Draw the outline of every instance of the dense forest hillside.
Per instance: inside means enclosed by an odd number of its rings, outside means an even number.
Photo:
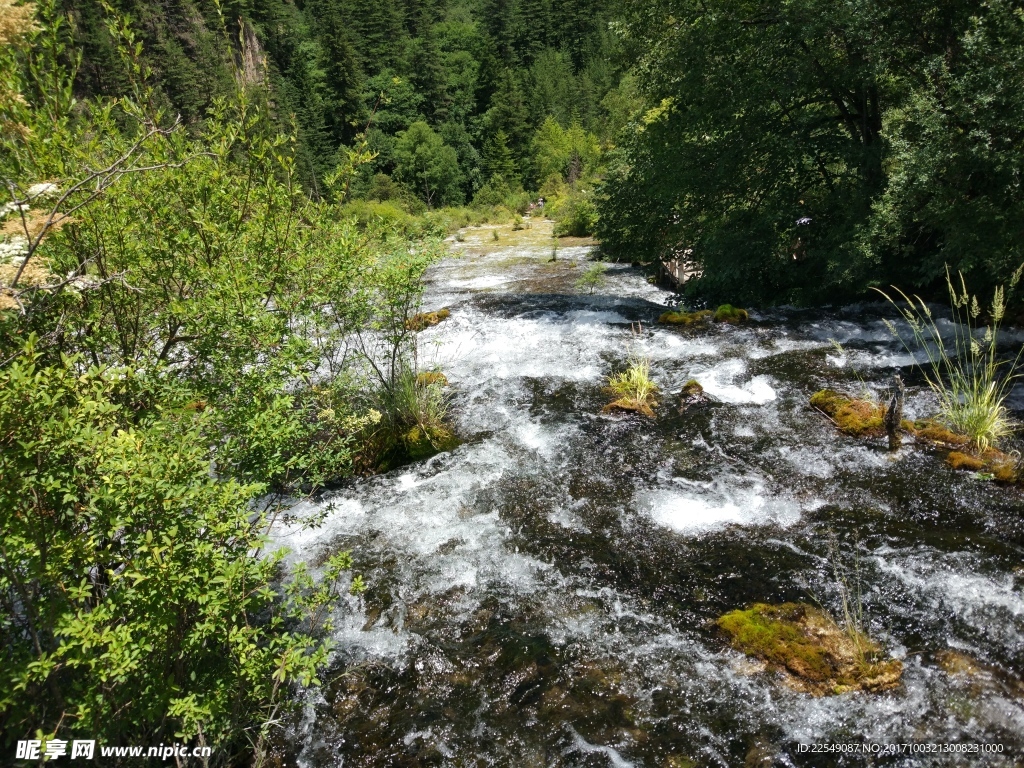
[[[111,11],[127,16],[134,28],[158,103],[190,125],[200,124],[214,100],[232,93],[235,68],[263,91],[276,124],[295,135],[296,176],[313,197],[329,196],[330,178],[354,151],[371,157],[345,187],[348,199],[391,200],[412,211],[475,202],[524,209],[523,189],[553,200],[573,188],[561,232],[590,233],[596,225],[609,258],[646,262],[683,255],[703,272],[688,290],[708,300],[808,304],[859,299],[870,286],[896,284],[941,295],[947,265],[986,291],[1004,281],[1023,258],[1024,197],[1019,178],[1024,152],[1018,126],[1024,116],[1024,20],[1014,3],[856,3],[840,10],[813,0],[783,4],[678,0],[616,4],[603,0],[411,0],[385,3],[350,0],[149,3],[142,0],[65,0],[82,60],[75,89],[83,97],[127,93],[130,79],[108,26]]]
[[[510,3],[487,0],[409,0],[405,2],[375,2],[368,0],[257,0],[219,4],[201,0],[159,4],[136,0],[121,0],[113,6],[131,20],[142,46],[141,57],[151,70],[156,99],[187,123],[201,121],[215,98],[231,93],[234,67],[229,51],[240,51],[246,77],[264,84],[275,115],[284,127],[295,120],[299,177],[317,195],[324,179],[337,165],[339,147],[351,145],[364,132],[371,150],[380,154],[360,178],[365,189],[375,173],[412,177],[399,135],[413,127],[418,143],[441,143],[450,150],[438,172],[440,191],[430,202],[460,203],[472,196],[497,171],[535,189],[542,183],[530,149],[535,133],[548,116],[567,128],[573,121],[608,142],[629,114],[618,92],[621,71],[614,61],[609,21],[615,5],[605,0],[525,0]],[[75,0],[66,3],[83,58],[76,86],[82,96],[122,94],[128,89],[128,77],[107,26],[106,2]]]

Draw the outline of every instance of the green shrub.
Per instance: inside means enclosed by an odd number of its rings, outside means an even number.
[[[556,201],[548,213],[556,222],[554,231],[557,236],[566,236],[583,237],[593,235],[596,230],[598,218],[597,209],[590,195],[584,192],[572,192],[568,195]]]
[[[592,264],[585,270],[583,274],[575,283],[576,288],[582,290],[588,290],[590,294],[594,294],[594,290],[603,286],[606,281],[605,274],[607,270],[607,265],[599,262]]]
[[[259,503],[269,486],[213,477],[209,447],[217,438],[217,412],[197,405],[193,393],[174,383],[115,368],[85,367],[80,359],[65,358],[64,364],[43,367],[32,348],[0,372],[0,520],[5,535],[0,554],[0,715],[8,734],[73,734],[113,743],[153,743],[200,737],[216,747],[217,761],[228,765],[255,746],[257,753],[288,700],[292,684],[315,685],[330,646],[323,638],[341,573],[352,564],[347,554],[332,558],[318,587],[301,568],[288,577],[283,570],[283,550],[263,557],[268,509]],[[137,402],[155,403],[140,411]]]

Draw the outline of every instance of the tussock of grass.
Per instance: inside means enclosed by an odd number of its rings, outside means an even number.
[[[953,450],[946,456],[946,462],[955,469],[981,472],[1000,483],[1015,483],[1020,481],[1021,475],[1018,459],[991,446],[981,450],[970,436],[957,433],[936,419],[925,419],[911,422],[905,419],[901,424],[902,429],[911,435],[917,443]],[[815,393],[810,400],[810,405],[828,416],[840,431],[855,437],[878,437],[885,434],[884,422],[885,406],[867,400],[853,399],[833,390],[826,389]]]
[[[448,380],[439,372],[416,373],[408,368],[403,368],[392,382],[380,392],[376,406],[382,417],[367,441],[369,465],[368,469],[382,471],[411,460],[418,460],[455,447],[458,443],[457,437],[448,425],[447,420],[450,397],[443,390]]]
[[[991,320],[988,324],[980,323],[982,308],[976,296],[969,295],[963,276],[959,274],[959,288],[954,284],[947,269],[947,285],[954,322],[952,339],[943,337],[928,305],[918,296],[911,297],[896,289],[900,302],[879,291],[900,313],[911,329],[912,339],[904,339],[895,325],[887,323],[890,330],[912,354],[923,352],[927,362],[918,365],[938,401],[941,420],[952,432],[968,437],[975,452],[980,453],[996,445],[1014,430],[1005,401],[1017,377],[1022,351],[1011,361],[1000,360],[997,351],[998,331],[1005,312],[1005,294],[1002,286],[996,288],[988,314]],[[1010,278],[1011,289],[1019,281],[1024,270],[1024,265]]]
[[[617,398],[604,408],[605,413],[612,410],[624,410],[637,412],[654,419],[653,408],[657,406],[656,395],[659,389],[650,376],[650,363],[647,358],[640,356],[631,357],[626,371],[610,376],[607,391]]]
[[[405,325],[406,329],[417,332],[438,324],[450,316],[450,310],[447,308],[443,308],[437,311],[417,314],[406,320]]]
[[[841,628],[827,613],[808,605],[797,603],[787,603],[779,605],[755,604],[750,609],[733,611],[718,618],[717,623],[734,648],[759,659],[785,675],[788,684],[796,689],[819,696],[855,690],[882,691],[898,686],[903,666],[898,660],[882,660],[879,645],[858,630]]]

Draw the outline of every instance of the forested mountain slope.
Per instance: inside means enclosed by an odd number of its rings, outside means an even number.
[[[370,149],[380,154],[364,179],[376,172],[394,173],[396,135],[422,120],[455,152],[458,162],[443,190],[444,202],[454,203],[470,197],[495,170],[511,171],[527,186],[540,186],[530,152],[531,139],[548,115],[567,127],[574,119],[607,141],[625,118],[614,94],[621,73],[613,61],[609,21],[615,5],[607,0],[522,0],[510,3],[491,0],[307,0],[295,3],[279,0],[216,3],[212,0],[185,0],[164,4],[135,0],[115,0],[115,11],[129,16],[142,47],[141,57],[151,69],[158,99],[189,124],[201,120],[214,99],[233,91],[231,51],[242,60],[246,77],[265,82],[269,99],[281,124],[295,120],[299,174],[314,193],[338,161],[338,147],[352,144],[357,134],[367,132]],[[121,94],[128,88],[128,78],[109,32],[102,0],[68,0],[66,10],[75,21],[75,38],[84,58],[76,85],[81,96]]]

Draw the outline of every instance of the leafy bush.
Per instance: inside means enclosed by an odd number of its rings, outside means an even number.
[[[281,555],[264,552],[268,524],[283,493],[309,490],[353,471],[381,414],[366,407],[376,392],[367,374],[384,359],[404,359],[410,332],[403,326],[422,291],[422,273],[439,252],[429,237],[412,246],[397,223],[370,221],[362,231],[328,204],[309,200],[296,182],[291,137],[276,134],[259,100],[243,86],[189,133],[150,108],[132,31],[118,19],[113,25],[141,98],[113,103],[75,101],[59,17],[50,5],[41,12],[45,33],[27,30],[33,50],[9,44],[0,49],[0,178],[10,198],[0,209],[0,430],[0,726],[5,734],[80,735],[122,744],[197,739],[216,744],[215,759],[230,765],[261,758],[267,735],[295,684],[313,685],[328,653],[322,635],[347,558],[331,558],[317,582],[301,568],[286,572]]]
[[[81,366],[80,359],[44,367],[32,347],[0,371],[0,520],[5,535],[0,555],[0,719],[7,734],[74,733],[115,743],[141,743],[198,738],[217,746],[217,759],[227,763],[266,737],[293,683],[313,684],[330,648],[321,634],[330,628],[326,616],[338,596],[338,578],[352,563],[345,555],[331,561],[318,587],[301,571],[281,584],[283,551],[255,558],[265,545],[267,510],[253,505],[268,490],[265,483],[243,483],[211,476],[209,447],[217,432],[215,413],[196,408],[189,390],[123,369]],[[155,403],[148,409],[132,408],[138,401]]]
[[[607,265],[599,262],[590,265],[576,282],[575,287],[582,290],[588,290],[590,294],[593,294],[594,290],[602,286],[605,282],[605,274],[607,270]]]
[[[531,201],[530,195],[524,191],[518,182],[510,182],[500,175],[494,176],[479,189],[473,199],[473,207],[478,208],[493,208],[502,207],[516,212],[521,215],[526,213]]]
[[[595,234],[598,221],[597,209],[590,194],[582,191],[572,191],[566,196],[558,200],[550,207],[549,214],[556,222],[554,231],[556,236],[566,236],[583,237]]]

